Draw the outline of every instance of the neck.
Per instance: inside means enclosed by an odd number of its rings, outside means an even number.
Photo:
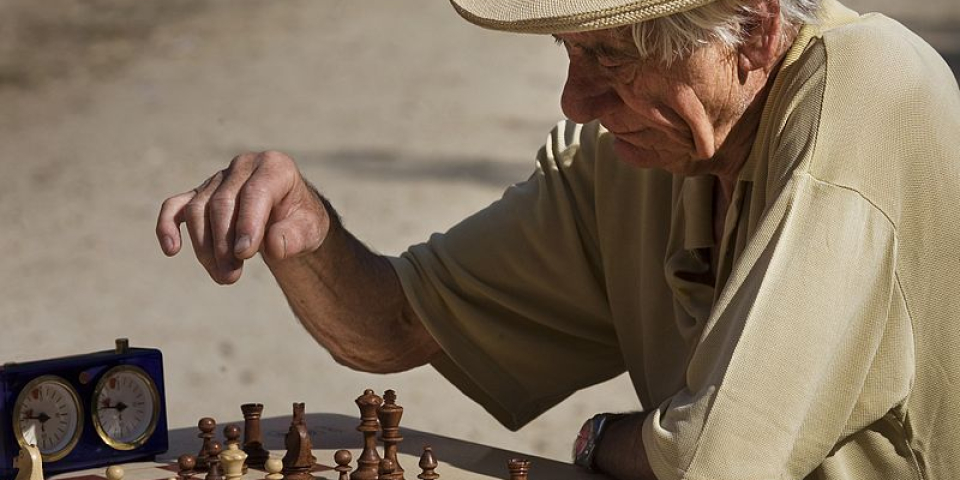
[[[746,107],[741,115],[735,122],[722,146],[718,150],[714,157],[717,167],[713,174],[718,177],[719,186],[718,193],[726,203],[731,199],[740,173],[751,152],[758,132],[763,110],[783,60],[791,42],[786,42],[776,61],[767,69],[747,73],[748,78],[744,82],[745,93],[743,97]]]

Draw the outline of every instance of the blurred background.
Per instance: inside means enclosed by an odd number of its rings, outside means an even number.
[[[505,430],[429,368],[391,376],[366,375],[338,366],[298,325],[266,268],[258,261],[249,262],[239,284],[225,288],[210,281],[188,248],[175,259],[164,258],[154,236],[155,217],[162,199],[193,188],[239,153],[274,148],[293,154],[306,175],[328,196],[357,236],[382,253],[396,254],[495,200],[506,187],[532,172],[534,154],[561,115],[557,102],[565,72],[565,55],[549,38],[495,33],[468,25],[442,0],[375,1],[131,0],[2,0],[0,12],[0,362],[32,360],[112,348],[114,337],[130,337],[132,345],[156,347],[165,352],[167,403],[172,428],[194,425],[201,416],[213,416],[222,422],[239,420],[241,402],[264,402],[267,416],[287,416],[293,401],[306,401],[307,412],[357,413],[353,400],[366,388],[398,390],[405,426],[566,461],[580,423],[595,412],[638,408],[632,389],[624,377],[579,393],[516,434]],[[937,47],[956,72],[960,72],[960,1],[849,0],[846,4],[861,11],[880,11],[900,20]]]

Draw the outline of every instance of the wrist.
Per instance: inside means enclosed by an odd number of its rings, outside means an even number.
[[[598,447],[608,431],[610,425],[618,421],[627,416],[627,414],[601,413],[592,417],[584,423],[574,443],[573,454],[573,463],[591,471],[599,471],[597,464],[597,457]]]

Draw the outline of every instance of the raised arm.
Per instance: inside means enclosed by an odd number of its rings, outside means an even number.
[[[233,159],[229,167],[217,173],[193,190],[168,198],[161,207],[156,230],[162,250],[169,256],[175,255],[183,248],[179,225],[185,222],[197,258],[213,279],[220,284],[233,284],[240,278],[244,262],[260,252],[304,327],[340,363],[358,370],[382,373],[406,370],[426,363],[441,350],[408,305],[395,273],[387,259],[371,251],[343,228],[338,216],[327,201],[303,179],[293,159],[282,153],[269,151],[241,155]]]

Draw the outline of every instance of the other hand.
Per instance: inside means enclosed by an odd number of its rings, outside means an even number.
[[[283,153],[268,151],[257,153],[248,153],[235,157],[226,169],[219,171],[193,190],[168,198],[162,204],[155,230],[162,249],[167,256],[177,255],[182,246],[180,223],[186,223],[197,259],[215,281],[221,284],[232,284],[240,278],[244,261],[261,251],[266,261],[280,261],[316,251],[329,231],[330,217],[318,194],[302,177],[293,159]]]

